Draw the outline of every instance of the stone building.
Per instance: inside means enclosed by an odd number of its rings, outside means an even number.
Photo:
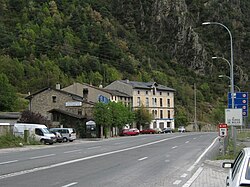
[[[173,129],[175,128],[174,119],[174,96],[175,90],[171,88],[158,84],[155,82],[140,82],[125,80],[118,80],[113,82],[109,85],[105,87],[105,89],[118,90],[121,92],[125,93],[130,96],[131,96],[132,100],[132,106],[133,110],[135,110],[142,106],[146,107],[153,115],[154,119],[149,125],[150,128],[163,128],[170,127]]]
[[[72,127],[78,129],[76,130],[82,129],[81,131],[77,131],[83,133],[77,135],[83,137],[84,137],[84,129],[85,129],[84,125],[88,119],[92,119],[92,108],[94,105],[94,103],[88,102],[78,95],[64,91],[60,89],[58,84],[56,89],[52,88],[45,88],[26,97],[29,101],[29,110],[33,112],[38,113],[45,117],[52,122],[52,127],[61,127],[59,126],[68,127]]]

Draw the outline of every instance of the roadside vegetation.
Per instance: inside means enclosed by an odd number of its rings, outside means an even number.
[[[246,147],[247,146],[243,143],[249,141],[250,141],[250,131],[238,131],[237,134],[236,146],[235,155],[234,152],[233,141],[230,137],[228,140],[225,141],[228,141],[226,148],[225,155],[221,154],[215,159],[221,160],[225,159],[234,160],[242,148]]]
[[[25,145],[40,145],[40,142],[33,140],[35,139],[30,138],[29,141],[26,142],[22,137],[18,137],[11,134],[7,134],[5,135],[1,135],[0,138],[0,149],[3,148],[21,147],[23,147]]]

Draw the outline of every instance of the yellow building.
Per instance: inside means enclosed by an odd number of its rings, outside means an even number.
[[[142,105],[146,107],[154,116],[154,120],[149,124],[149,128],[160,128],[162,129],[168,127],[175,128],[174,119],[174,96],[175,90],[171,88],[158,84],[155,82],[140,82],[125,80],[118,80],[113,82],[109,85],[104,88],[107,89],[118,90],[132,97],[132,107],[134,110],[142,106]]]

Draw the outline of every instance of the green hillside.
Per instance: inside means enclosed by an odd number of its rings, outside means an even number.
[[[175,103],[176,109],[176,124],[187,124],[194,120],[194,83],[197,88],[197,119],[202,122],[215,124],[224,121],[224,109],[227,105],[228,79],[218,79],[219,74],[229,75],[229,69],[227,64],[218,60],[212,61],[211,57],[215,55],[224,57],[230,60],[230,49],[228,33],[222,28],[214,26],[200,26],[203,21],[216,21],[226,24],[232,31],[234,41],[235,65],[235,84],[240,87],[242,92],[250,89],[248,82],[248,64],[250,37],[250,2],[246,0],[227,2],[229,1],[181,0],[177,1],[129,0],[75,0],[71,1],[63,0],[0,0],[0,111],[21,111],[27,107],[24,97],[28,92],[33,92],[48,86],[54,87],[58,82],[64,87],[76,81],[104,86],[118,79],[127,79],[139,81],[153,81],[176,89]]]

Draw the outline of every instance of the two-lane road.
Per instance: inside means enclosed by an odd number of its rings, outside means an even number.
[[[87,187],[98,187],[143,186],[147,187],[170,186],[183,186],[190,178],[197,169],[208,152],[208,148],[213,142],[217,135],[216,133],[175,133],[173,134],[141,135],[132,137],[127,137],[115,138],[102,141],[90,142],[83,141],[78,143],[59,144],[54,146],[47,146],[46,148],[23,151],[4,153],[0,153],[0,187],[68,187],[72,186]]]

